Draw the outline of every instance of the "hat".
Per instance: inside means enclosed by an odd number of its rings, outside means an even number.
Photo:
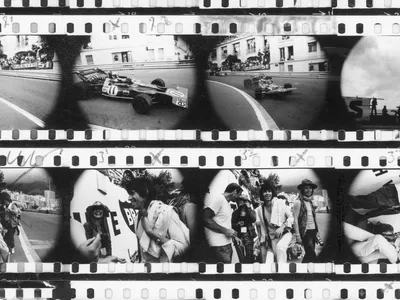
[[[298,191],[299,190],[302,190],[304,186],[311,186],[313,190],[314,189],[318,188],[317,187],[317,185],[310,180],[306,179],[304,179],[301,183],[301,184],[297,186]]]

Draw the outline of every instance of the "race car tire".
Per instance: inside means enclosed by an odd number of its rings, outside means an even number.
[[[151,84],[156,85],[161,87],[165,87],[165,83],[162,79],[158,78],[154,79],[151,83]]]
[[[285,83],[283,87],[286,88],[292,88],[292,84],[289,83]]]
[[[255,99],[257,100],[261,100],[262,98],[262,89],[260,88],[256,88],[255,91]]]
[[[140,114],[144,115],[149,113],[151,105],[152,105],[152,99],[149,95],[145,94],[138,94],[133,98],[132,103],[133,109],[139,114]]]
[[[252,83],[251,79],[245,79],[244,81],[244,85],[245,89],[251,89],[252,87]]]

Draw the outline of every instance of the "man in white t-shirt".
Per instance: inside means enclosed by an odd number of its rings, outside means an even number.
[[[237,183],[231,183],[226,188],[224,193],[216,195],[208,194],[206,195],[204,203],[204,211],[203,213],[205,225],[205,233],[207,241],[212,251],[214,257],[217,262],[227,263],[231,263],[233,250],[231,245],[232,239],[237,237],[237,233],[232,228],[231,222],[232,210],[229,203],[231,201],[236,202],[242,194],[243,190]]]

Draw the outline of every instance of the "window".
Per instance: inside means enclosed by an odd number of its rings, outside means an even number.
[[[113,36],[111,35],[109,35],[109,40],[112,40],[113,38]]]
[[[226,58],[228,55],[227,50],[227,46],[223,46],[222,48],[221,46],[221,54],[222,58]]]
[[[113,64],[114,63],[120,63],[121,61],[121,53],[112,53]]]
[[[280,52],[280,61],[284,61],[285,59],[285,48],[281,47],[283,48],[279,48]]]
[[[121,52],[122,58],[122,63],[126,63],[130,61],[130,56],[128,52]]]
[[[254,38],[252,39],[247,40],[247,54],[256,52],[256,43]]]
[[[288,49],[288,60],[293,60],[294,52],[294,48],[293,46],[289,46]]]
[[[130,35],[122,35],[122,39],[130,39]]]
[[[214,50],[212,50],[211,54],[211,58],[212,60],[216,60],[217,58],[217,52],[215,48]]]
[[[233,54],[239,56],[240,56],[240,43],[237,43],[233,44]]]
[[[154,49],[148,49],[148,54],[149,60],[154,60],[155,58],[155,54]]]
[[[288,70],[289,72],[293,72],[293,65],[288,65]]]
[[[87,65],[92,65],[94,64],[93,57],[92,55],[87,55],[85,56]]]
[[[113,39],[116,40],[117,40],[117,35],[113,35]]]
[[[163,60],[164,58],[164,48],[158,48],[158,58],[159,60]]]
[[[317,52],[317,42],[311,42],[309,43],[308,44],[308,52]]]

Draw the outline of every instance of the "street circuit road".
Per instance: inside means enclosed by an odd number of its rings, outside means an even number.
[[[31,129],[44,127],[42,122],[51,112],[54,106],[59,93],[60,83],[55,81],[51,81],[3,76],[0,76],[0,129],[4,130],[9,129]]]
[[[22,237],[15,235],[16,253],[11,256],[11,262],[27,262],[28,260],[27,255],[29,251],[33,251],[39,256],[40,260],[44,261],[45,257],[54,246],[60,234],[61,234],[62,216],[60,215],[41,213],[22,211],[22,215],[20,221],[22,228],[26,236],[25,238],[21,232],[21,236]],[[20,244],[24,243],[25,248]]]
[[[99,95],[86,100],[80,100],[79,103],[81,108],[86,115],[90,124],[116,129],[174,129],[178,123],[184,119],[188,115],[188,110],[171,104],[169,105],[156,104],[151,107],[149,115],[140,115],[134,111],[130,100],[112,99]],[[154,69],[140,70],[114,71],[119,75],[133,77],[145,83],[151,83],[151,81],[157,78],[164,80],[166,87],[177,86],[183,87],[188,89],[188,94],[189,108],[190,110],[191,102],[195,96],[196,80],[194,68],[185,68],[181,69]],[[74,82],[79,81],[78,77],[75,74]]]
[[[257,101],[273,120],[280,129],[300,130],[307,129],[320,129],[324,128],[322,119],[326,108],[326,103],[325,99],[328,86],[328,78],[322,78],[294,77],[280,78],[273,76],[274,84],[282,85],[286,83],[291,83],[293,87],[298,89],[284,97],[270,96],[264,95],[262,99]],[[210,98],[213,103],[217,103],[221,101],[225,103],[224,108],[217,109],[217,112],[228,126],[235,129],[251,129],[244,126],[246,126],[237,114],[238,107],[243,106],[244,100],[242,96],[233,97],[227,93],[226,87],[220,86],[220,88],[210,93]],[[244,89],[243,80],[251,76],[237,75],[229,75],[224,77],[220,76],[207,76],[208,80],[223,83],[232,86],[245,92],[253,98],[255,97],[253,89]],[[337,88],[340,88],[338,81]]]

